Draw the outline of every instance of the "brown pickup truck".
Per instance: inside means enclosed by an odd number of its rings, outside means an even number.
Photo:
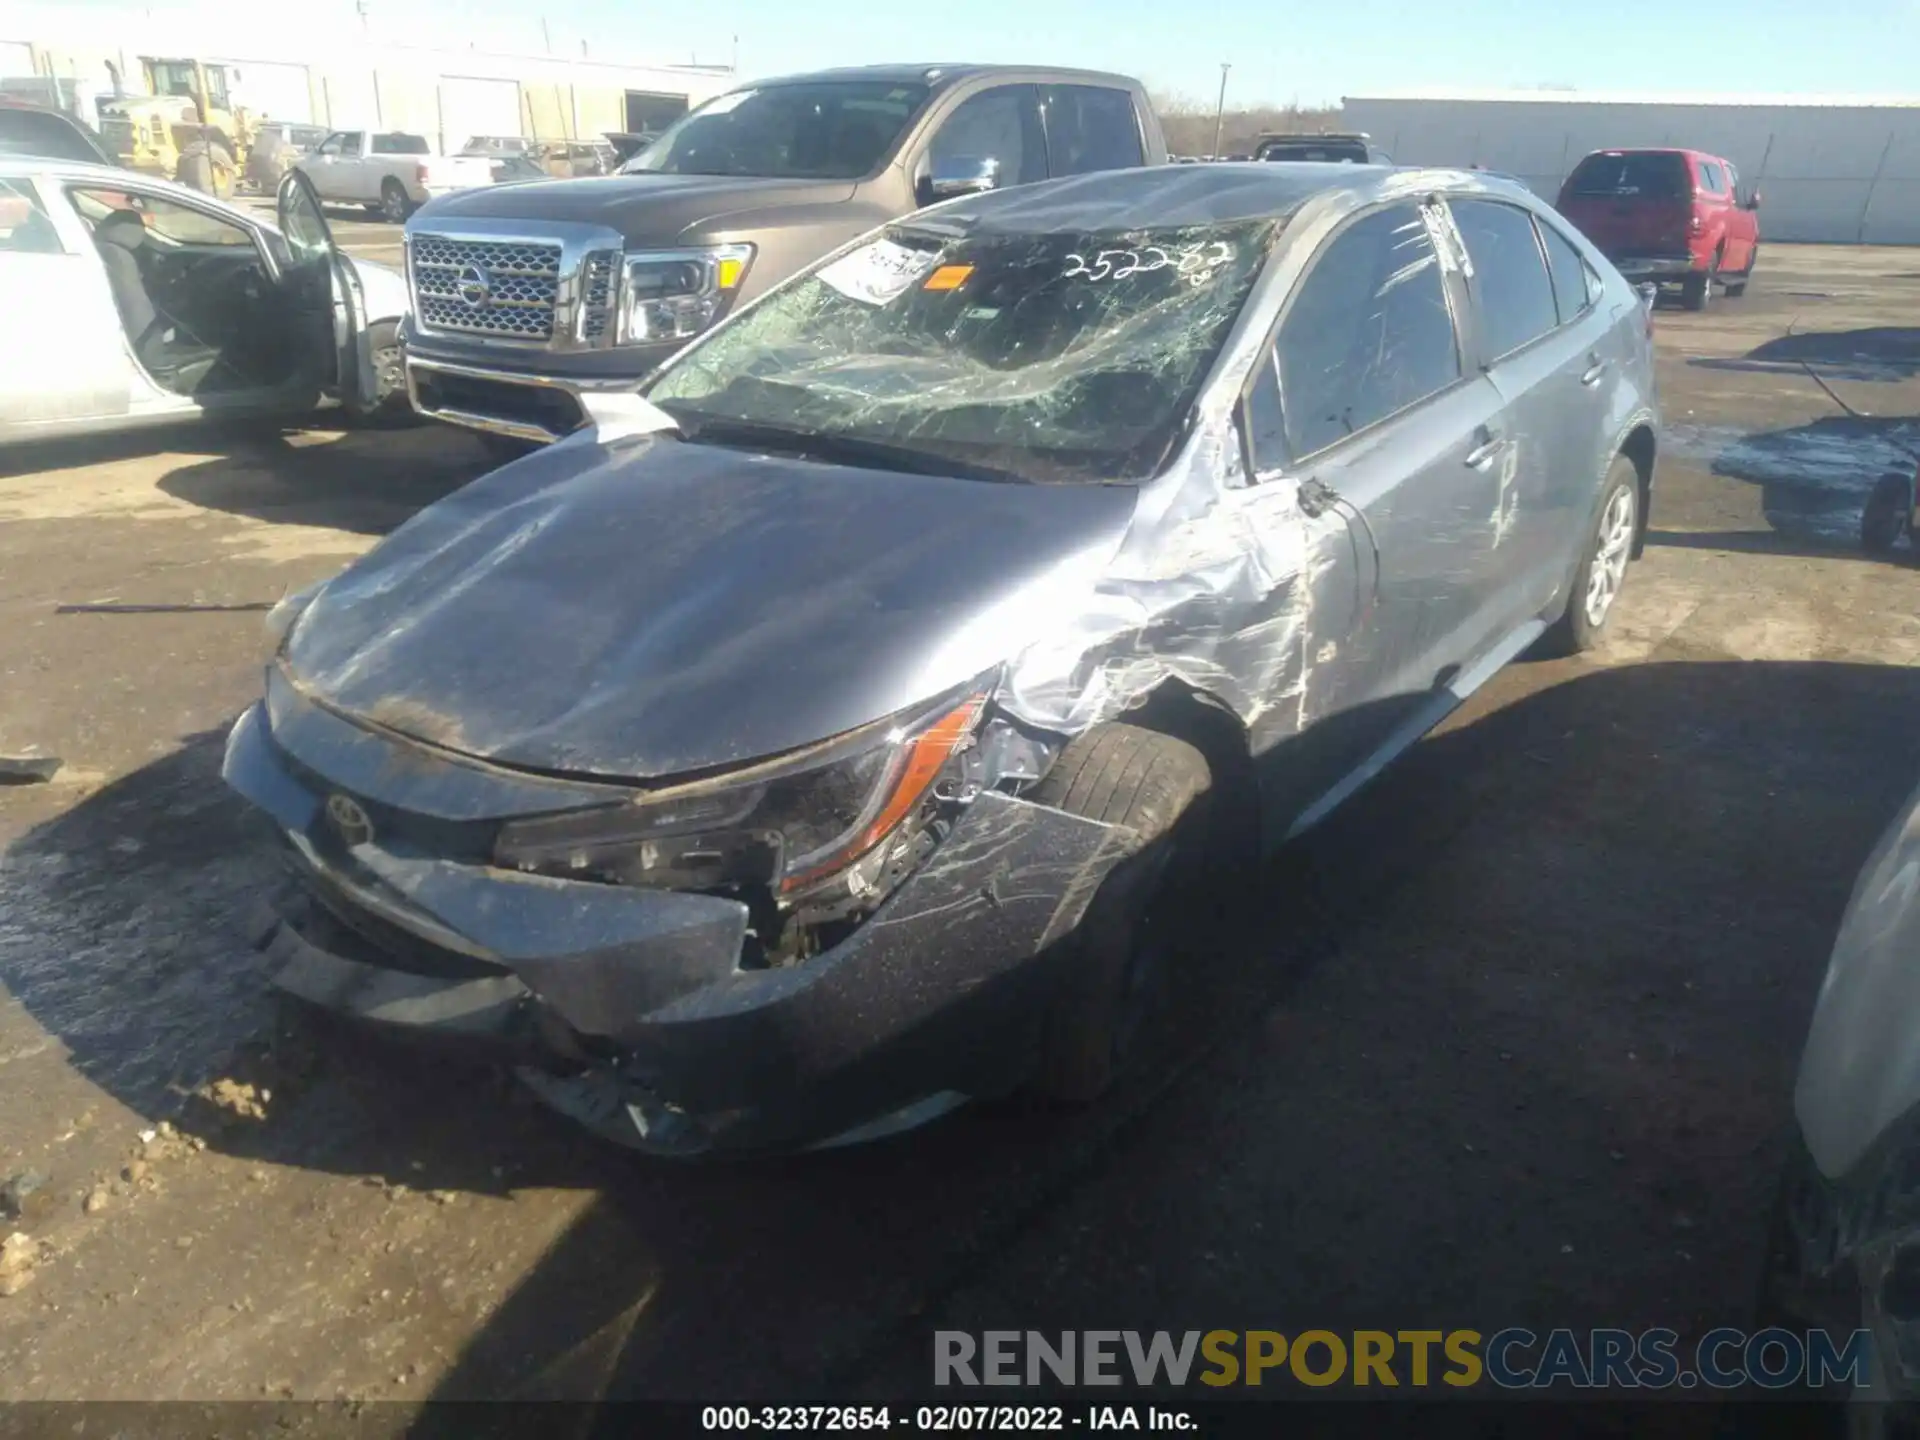
[[[591,422],[595,395],[628,390],[675,350],[738,306],[880,224],[944,199],[1066,175],[1167,162],[1165,139],[1140,82],[1122,76],[1064,69],[1003,66],[890,66],[837,70],[751,84],[721,95],[683,117],[610,176],[478,189],[434,200],[410,219],[404,236],[412,305],[403,336],[409,394],[420,413],[495,436],[508,448],[555,441]]]

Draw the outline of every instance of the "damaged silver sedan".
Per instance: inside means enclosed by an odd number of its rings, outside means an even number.
[[[499,1055],[555,1104],[631,1145],[673,1154],[865,1139],[974,1098],[1019,1090],[1084,1101],[1110,1083],[1179,937],[1166,900],[1191,858],[1224,841],[1253,856],[1323,817],[1508,661],[1538,642],[1579,650],[1600,640],[1643,532],[1657,444],[1650,322],[1641,297],[1586,243],[1519,187],[1468,173],[1266,163],[1108,172],[955,200],[865,236],[728,318],[667,363],[618,418],[495,472],[422,513],[327,585],[282,605],[265,697],[233,730],[224,773],[283,832],[299,884],[265,939],[283,991],[367,1024]]]

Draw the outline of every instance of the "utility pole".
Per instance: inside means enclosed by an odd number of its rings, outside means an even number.
[[[738,42],[739,38],[736,33],[732,38],[732,49],[730,67],[732,73],[737,74],[738,66]]]
[[[1216,114],[1216,126],[1211,154],[1214,159],[1219,159],[1224,115],[1224,100],[1227,86],[1228,74],[1231,67],[1230,63],[1223,62],[1220,67],[1221,79]]]

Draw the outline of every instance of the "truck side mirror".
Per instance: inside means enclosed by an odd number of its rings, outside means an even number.
[[[984,193],[998,187],[1000,163],[997,158],[962,156],[936,162],[924,187],[927,204],[960,196]]]
[[[1760,192],[1756,190],[1749,193],[1744,209],[1751,211],[1758,211],[1761,206],[1762,197]]]

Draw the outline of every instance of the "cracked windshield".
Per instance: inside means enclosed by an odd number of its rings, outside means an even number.
[[[1271,221],[1099,235],[1070,231],[983,236],[947,244],[904,230],[863,244],[767,302],[668,369],[647,393],[697,440],[742,433],[749,439],[807,449],[842,444],[835,458],[868,443],[933,464],[948,459],[1032,481],[1130,481],[1150,476],[1165,456],[1256,275],[1277,228]]]
[[[1920,1438],[1920,707],[1920,0],[1404,4],[591,0],[0,0],[0,1437],[586,1435],[1144,1433],[1188,1440],[1419,1430],[1437,1397],[1475,1434]]]

